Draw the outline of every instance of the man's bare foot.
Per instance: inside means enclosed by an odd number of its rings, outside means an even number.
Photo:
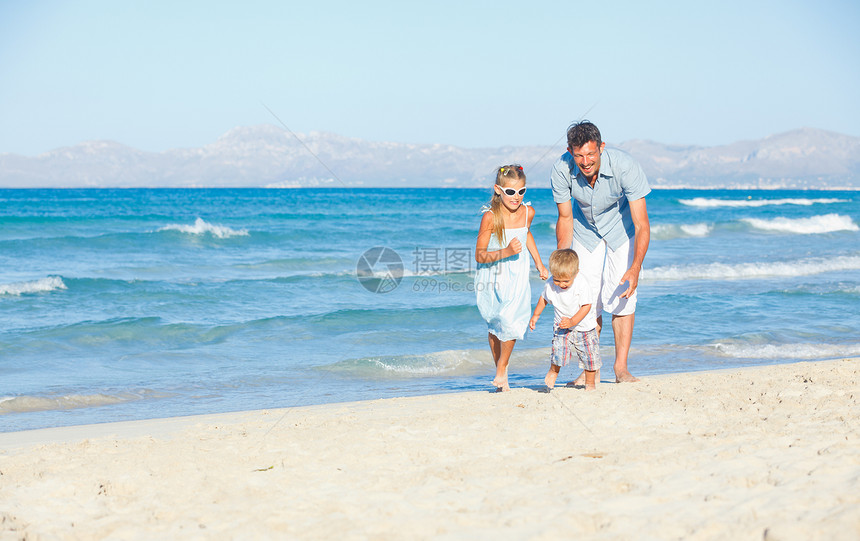
[[[555,385],[556,380],[558,376],[558,372],[554,371],[555,370],[550,369],[545,377],[545,384],[548,389],[553,389]]]
[[[616,383],[631,383],[640,381],[638,377],[633,376],[629,371],[625,371],[620,373],[616,372]]]

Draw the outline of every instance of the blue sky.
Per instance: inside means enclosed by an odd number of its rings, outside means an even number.
[[[677,144],[718,145],[808,126],[860,136],[860,1],[725,1],[708,3],[611,1],[507,2],[282,2],[254,0],[240,2],[38,1],[0,0],[0,151],[31,155],[89,140],[110,140],[148,151],[204,146],[235,126],[278,124],[262,104],[268,105],[294,132],[326,131],[367,140],[483,147],[510,145],[552,145],[585,111],[611,143],[637,138]]]

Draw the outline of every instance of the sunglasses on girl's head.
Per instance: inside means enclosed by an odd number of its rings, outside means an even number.
[[[522,196],[526,193],[526,187],[520,188],[519,190],[515,190],[512,188],[504,188],[498,185],[500,189],[501,189],[503,193],[509,196],[517,195]]]

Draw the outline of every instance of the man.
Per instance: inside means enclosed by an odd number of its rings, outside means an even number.
[[[634,382],[639,380],[628,371],[627,362],[633,332],[639,275],[650,240],[650,227],[644,198],[650,191],[646,176],[638,163],[626,153],[615,149],[606,149],[598,128],[589,121],[572,124],[567,133],[568,151],[554,164],[551,179],[554,200],[558,205],[557,248],[574,248],[580,259],[580,271],[586,276],[595,299],[598,333],[602,327],[602,315],[604,310],[612,314],[612,324],[615,340],[615,359],[614,368],[617,382]],[[573,384],[580,385],[584,380],[581,374]]]

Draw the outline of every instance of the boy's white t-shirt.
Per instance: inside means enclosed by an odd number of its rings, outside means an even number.
[[[555,284],[551,275],[547,281],[542,296],[546,302],[554,306],[554,326],[557,326],[563,317],[571,317],[576,314],[583,305],[591,304],[592,306],[588,313],[573,329],[577,331],[588,331],[596,328],[596,311],[594,305],[595,299],[591,298],[592,294],[586,279],[582,273],[578,273],[570,287],[566,289],[562,289]]]

